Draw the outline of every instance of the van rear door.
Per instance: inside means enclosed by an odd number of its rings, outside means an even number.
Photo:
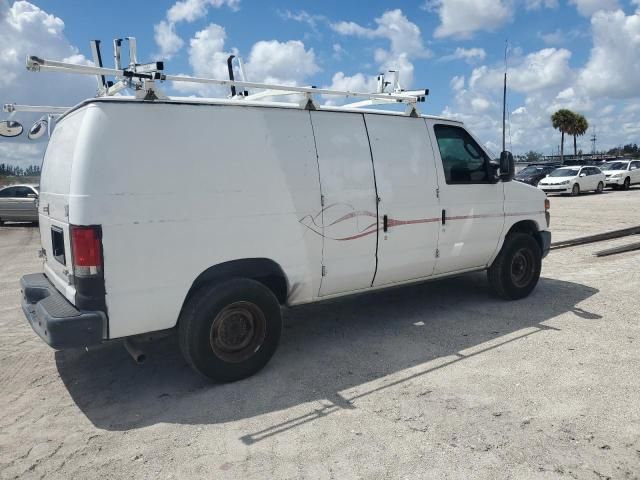
[[[41,176],[38,212],[42,247],[44,251],[44,272],[52,283],[71,303],[75,304],[75,290],[72,280],[73,269],[71,244],[69,228],[69,201],[75,148],[78,139],[86,109],[80,109],[65,117],[56,125],[45,154]]]

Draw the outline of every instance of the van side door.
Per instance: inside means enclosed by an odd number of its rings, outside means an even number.
[[[377,214],[377,199],[371,153],[363,116],[359,113],[320,111],[310,111],[311,119],[316,146],[320,180],[322,210],[310,220],[314,229],[319,225],[323,241],[323,273],[319,295],[324,296],[368,288],[372,284],[376,266],[376,250],[378,223]]]
[[[442,222],[438,243],[439,256],[434,273],[439,274],[478,268],[487,266],[497,249],[504,225],[504,184],[496,180],[490,164],[490,158],[479,144],[460,124],[432,119],[427,119],[434,149],[440,194],[440,201]]]
[[[377,261],[377,270],[373,285],[377,286],[432,276],[435,265],[438,234],[440,227],[439,205],[437,195],[437,184],[433,152],[424,119],[376,114],[365,114],[365,120],[370,142],[374,165],[376,185],[379,199],[378,207],[379,219]]]

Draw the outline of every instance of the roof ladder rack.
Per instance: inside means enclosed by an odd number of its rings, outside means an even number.
[[[114,68],[106,68],[102,66],[99,41],[91,41],[96,66],[77,64],[46,59],[35,56],[27,56],[26,66],[29,71],[50,71],[98,76],[98,96],[111,96],[126,88],[133,90],[137,99],[150,101],[167,98],[155,84],[166,81],[221,86],[230,88],[233,99],[250,101],[256,101],[268,97],[288,95],[296,95],[303,98],[297,105],[306,109],[318,109],[319,107],[314,97],[318,95],[361,99],[359,101],[332,108],[351,109],[365,106],[389,104],[406,104],[405,115],[418,116],[417,103],[424,102],[429,93],[429,89],[406,91],[400,88],[398,71],[390,71],[394,81],[386,82],[384,74],[378,76],[377,92],[372,93],[311,87],[251,82],[246,80],[242,63],[238,57],[230,56],[227,61],[230,79],[218,79],[181,75],[164,74],[164,62],[155,62],[144,64],[137,64],[136,41],[134,37],[125,37],[129,44],[129,65],[123,68],[120,55],[122,39],[114,39]],[[235,80],[232,63],[235,57],[242,80]],[[115,82],[108,82],[105,77],[115,77]],[[250,95],[248,89],[262,90]],[[392,86],[392,91],[386,91],[388,86]]]

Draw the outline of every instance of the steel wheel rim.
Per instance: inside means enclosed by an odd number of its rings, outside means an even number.
[[[260,307],[250,302],[240,301],[229,304],[217,314],[213,321],[210,332],[210,345],[215,355],[226,362],[237,363],[247,360],[257,352],[263,343],[266,335],[266,318]]]
[[[523,248],[517,251],[513,257],[511,263],[510,273],[513,284],[520,288],[526,287],[531,281],[534,275],[534,257],[532,252],[529,249]]]

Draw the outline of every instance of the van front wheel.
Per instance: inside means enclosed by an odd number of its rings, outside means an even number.
[[[254,374],[266,365],[276,350],[281,335],[282,325],[280,306],[275,296],[267,287],[256,281],[249,279],[233,279],[222,283],[206,286],[197,291],[187,302],[180,316],[178,328],[180,347],[186,360],[194,370],[215,381],[224,382],[236,381]]]
[[[528,296],[538,283],[541,270],[541,262],[542,256],[540,247],[534,238],[530,235],[522,233],[516,233],[507,237],[500,253],[488,270],[488,280],[493,291],[499,296],[505,299],[515,300]]]

